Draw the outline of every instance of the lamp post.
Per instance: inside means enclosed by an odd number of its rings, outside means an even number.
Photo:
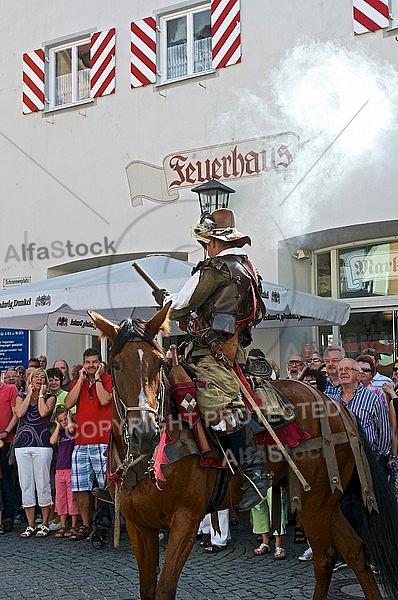
[[[212,213],[216,210],[222,208],[228,208],[229,199],[229,195],[235,192],[235,190],[223,184],[217,180],[213,179],[191,189],[191,191],[198,194],[201,212],[202,216],[205,213]]]

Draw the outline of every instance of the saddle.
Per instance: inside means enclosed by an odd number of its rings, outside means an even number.
[[[275,389],[271,382],[273,370],[271,365],[264,357],[254,357],[248,356],[243,372],[253,392],[261,401],[261,409],[264,415],[274,430],[293,422],[297,419],[297,412],[294,406],[279,390]]]

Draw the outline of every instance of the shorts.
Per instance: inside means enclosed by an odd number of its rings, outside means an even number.
[[[106,480],[106,468],[107,460],[105,454],[108,445],[96,443],[98,444],[75,445],[72,455],[72,492],[85,491],[92,491],[95,478],[99,488],[105,488]]]

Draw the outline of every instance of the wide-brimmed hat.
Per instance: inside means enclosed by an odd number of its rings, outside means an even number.
[[[204,246],[210,242],[211,238],[215,238],[227,242],[235,242],[236,247],[241,247],[247,244],[251,245],[251,241],[250,237],[238,231],[236,224],[235,215],[232,209],[223,208],[215,210],[212,214],[208,213],[203,214],[200,220],[195,226],[192,231],[192,235]]]

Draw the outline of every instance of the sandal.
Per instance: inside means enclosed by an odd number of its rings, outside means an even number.
[[[71,527],[70,529],[67,529],[64,535],[64,537],[69,537],[73,535],[77,535],[78,531],[75,527]]]
[[[61,527],[54,535],[55,538],[60,538],[69,537],[69,530],[65,527]]]
[[[307,539],[305,533],[304,528],[300,527],[295,527],[294,534],[294,543],[298,544],[302,544],[307,543]]]
[[[214,544],[210,544],[210,545],[204,548],[204,551],[208,553],[217,553],[226,549],[227,546],[219,546]]]
[[[49,535],[50,531],[49,527],[42,524],[38,527],[37,533],[36,531],[35,537],[39,538],[46,537]]]
[[[91,527],[85,526],[86,525],[81,525],[77,531],[69,536],[69,539],[73,541],[79,541],[85,539],[86,539],[90,536],[91,532]]]
[[[211,540],[209,536],[207,535],[203,535],[201,541],[200,539],[199,545],[204,548],[211,546]]]
[[[253,552],[256,556],[260,556],[270,552],[270,545],[262,542],[259,547],[254,549]]]
[[[22,538],[28,538],[32,537],[35,533],[36,529],[28,525],[25,530],[25,531],[21,533],[19,537]]]
[[[286,559],[286,550],[283,548],[279,547],[275,547],[274,558],[276,560],[282,560]]]

